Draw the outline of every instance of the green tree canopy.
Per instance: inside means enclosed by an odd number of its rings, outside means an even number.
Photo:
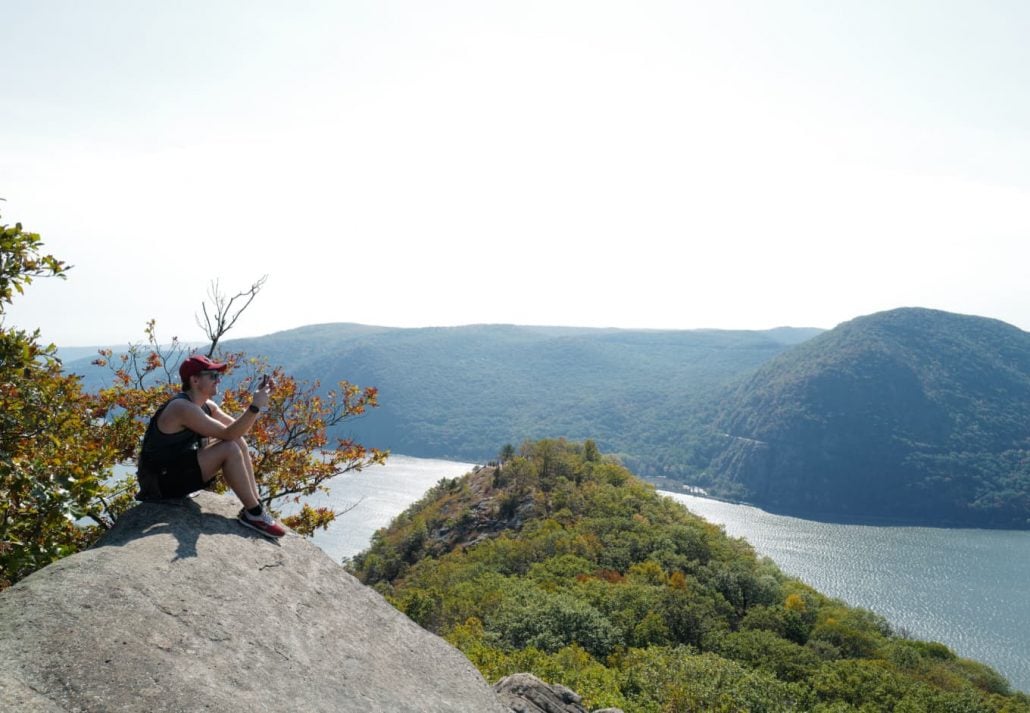
[[[670,498],[663,497],[593,445],[551,440],[525,443],[516,456],[500,466],[482,468],[457,480],[443,481],[374,537],[370,547],[351,561],[351,569],[419,623],[444,636],[462,649],[490,681],[523,670],[578,691],[590,708],[617,706],[630,713],[694,710],[741,711],[1030,711],[1028,697],[1012,693],[1002,679],[983,664],[962,660],[941,644],[909,641],[894,634],[883,617],[829,599],[755,555],[750,546],[697,517]]]

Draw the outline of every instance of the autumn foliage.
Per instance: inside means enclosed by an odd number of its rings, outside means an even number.
[[[385,462],[388,452],[377,449],[370,449],[348,438],[331,438],[329,433],[344,421],[361,415],[377,405],[377,390],[373,387],[362,388],[344,381],[324,394],[318,382],[301,383],[276,368],[268,372],[259,369],[260,362],[234,355],[232,360],[245,375],[225,394],[222,408],[232,414],[242,412],[249,403],[261,373],[270,373],[275,386],[271,395],[268,411],[260,418],[247,437],[250,446],[262,503],[276,511],[284,505],[293,504],[295,512],[283,518],[284,523],[296,532],[309,535],[333,521],[337,513],[330,508],[310,506],[302,499],[319,491],[327,492],[326,482],[338,475]]]
[[[135,475],[115,476],[117,464],[133,466],[146,425],[156,409],[179,390],[178,363],[190,353],[177,339],[161,345],[153,320],[145,326],[145,342],[132,344],[122,353],[102,349],[93,364],[110,369],[108,384],[94,393],[84,391],[79,377],[64,372],[55,345],[40,345],[38,335],[5,326],[3,308],[36,277],[64,276],[68,266],[50,255],[42,255],[39,235],[26,232],[19,225],[0,227],[0,590],[59,558],[91,545],[135,500]],[[304,498],[326,489],[330,478],[386,461],[388,453],[329,435],[342,424],[376,406],[376,390],[342,382],[326,392],[316,383],[303,383],[255,358],[236,353],[217,356],[231,364],[221,407],[231,414],[240,414],[249,403],[259,375],[270,374],[276,382],[268,408],[248,434],[261,500],[271,511],[289,510],[283,521],[296,532],[308,536],[332,522],[338,512],[305,504]],[[216,301],[212,350],[239,313],[220,320],[232,300]],[[249,294],[252,299],[263,278]]]
[[[104,494],[100,472],[107,468],[115,455],[92,417],[92,400],[84,394],[77,379],[63,373],[53,345],[40,345],[38,330],[31,333],[10,327],[4,321],[6,308],[35,277],[64,276],[68,266],[50,255],[41,255],[42,243],[38,234],[27,232],[18,224],[12,226],[0,225],[0,588],[51,562],[84,546],[96,535],[90,527],[77,527],[73,521],[87,512]]]
[[[291,512],[282,519],[294,532],[308,536],[332,522],[338,514],[330,508],[312,506],[304,502],[305,496],[328,491],[327,482],[333,477],[384,462],[389,454],[383,450],[368,448],[348,438],[331,438],[330,433],[346,420],[357,417],[377,405],[377,390],[373,387],[362,388],[344,381],[324,393],[319,382],[301,383],[278,368],[269,368],[262,360],[239,353],[218,354],[218,358],[231,364],[220,406],[231,416],[245,411],[262,375],[270,375],[274,385],[268,407],[247,435],[262,503],[278,515],[285,508]],[[188,351],[175,339],[163,347],[157,339],[153,320],[146,327],[147,342],[133,345],[117,356],[104,349],[94,364],[111,368],[111,386],[98,391],[96,414],[108,422],[113,442],[118,443],[124,461],[134,457],[147,422],[156,409],[180,390],[176,367]],[[131,479],[120,491],[122,498],[134,489]],[[215,489],[225,491],[227,486],[216,480]]]

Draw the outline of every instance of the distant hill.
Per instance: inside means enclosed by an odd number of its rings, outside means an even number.
[[[330,384],[342,379],[379,388],[381,406],[348,426],[348,432],[367,443],[409,455],[483,462],[495,457],[498,445],[545,437],[590,438],[644,472],[666,472],[665,464],[680,461],[677,419],[713,389],[730,383],[820,330],[783,328],[767,331],[690,330],[686,331],[598,329],[499,325],[480,325],[446,328],[399,329],[347,324],[314,325],[254,339],[233,340],[224,347],[267,356],[298,377]]]
[[[724,399],[714,420],[722,441],[701,481],[723,495],[744,499],[769,509],[804,515],[1025,528],[1030,520],[1030,334],[996,320],[923,309],[906,308],[865,316],[845,323],[787,351],[757,370]]]
[[[340,323],[307,326],[261,337],[226,341],[223,348],[265,358],[299,378],[332,385],[342,379],[379,389],[381,407],[344,426],[347,433],[370,445],[409,455],[484,462],[496,456],[497,445],[545,437],[592,438],[643,474],[683,477],[706,466],[710,455],[696,445],[686,424],[700,418],[700,406],[714,389],[724,386],[822,330],[782,327],[766,331],[688,330],[636,330],[500,325],[407,329]],[[110,380],[109,372],[90,365],[95,349],[86,358],[68,364],[71,371],[85,375],[87,388],[95,388]]]

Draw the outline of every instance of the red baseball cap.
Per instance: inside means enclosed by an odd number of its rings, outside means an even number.
[[[197,375],[204,371],[212,371],[223,372],[228,368],[228,363],[215,362],[202,355],[195,355],[188,358],[182,362],[179,368],[180,377],[183,381],[187,381],[191,376]]]

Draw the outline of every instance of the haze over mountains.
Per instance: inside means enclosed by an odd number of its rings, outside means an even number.
[[[329,385],[341,379],[379,388],[381,406],[345,428],[364,443],[409,455],[483,462],[494,458],[502,444],[542,438],[594,439],[603,451],[616,454],[636,473],[704,487],[714,495],[744,500],[778,511],[812,517],[1025,528],[1030,524],[1030,423],[1025,407],[1030,395],[1030,334],[996,320],[908,307],[862,317],[828,330],[783,328],[763,331],[597,329],[501,325],[408,329],[345,324],[313,325],[257,338],[225,342],[224,349],[265,356],[295,376]]]
[[[618,454],[644,474],[690,472],[681,462],[680,425],[709,394],[821,330],[786,328],[759,332],[706,330],[664,331],[482,325],[448,328],[398,329],[342,324],[309,326],[260,338],[225,343],[227,349],[267,355],[297,377],[333,383],[341,379],[380,388],[380,407],[347,427],[349,432],[366,442],[409,455],[472,461],[492,460],[502,444],[547,437],[592,438],[607,452]]]

